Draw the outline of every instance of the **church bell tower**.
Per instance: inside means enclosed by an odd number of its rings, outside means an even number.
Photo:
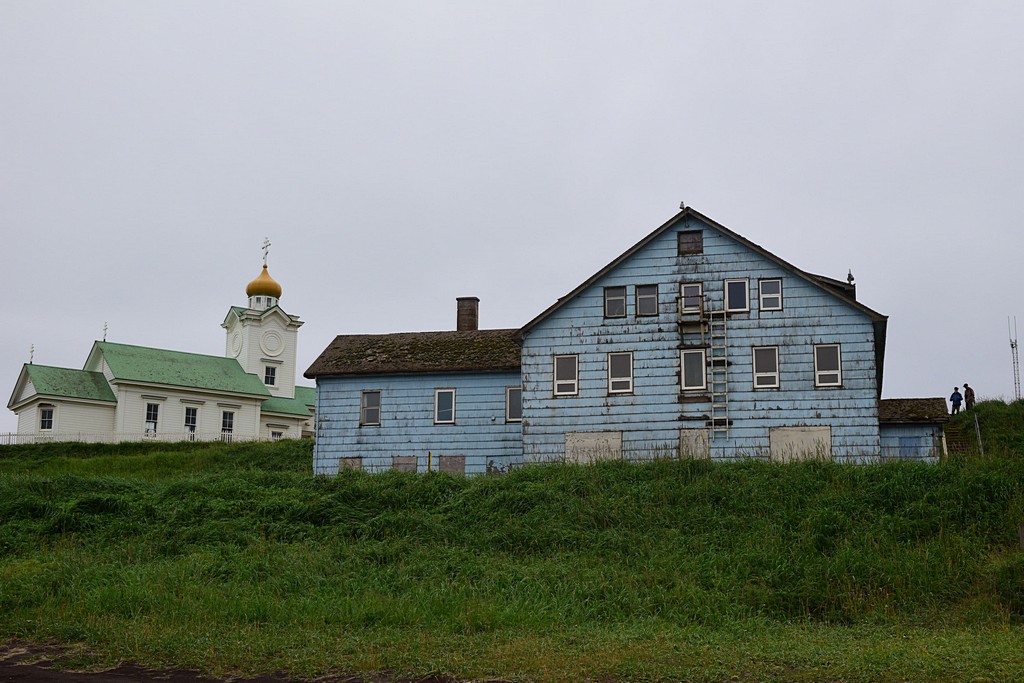
[[[257,376],[262,380],[272,396],[284,398],[294,398],[295,389],[297,342],[297,330],[303,323],[298,317],[287,314],[279,305],[283,287],[270,276],[267,263],[270,241],[266,238],[263,245],[263,261],[262,272],[246,286],[247,307],[231,307],[222,325],[226,331],[226,355],[237,359],[244,370]]]

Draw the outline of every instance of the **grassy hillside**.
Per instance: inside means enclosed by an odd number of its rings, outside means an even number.
[[[822,463],[787,465],[674,461],[524,468],[502,478],[344,472],[333,480],[311,476],[309,443],[155,446],[59,446],[0,448],[0,637],[85,644],[90,662],[121,658],[196,667],[210,672],[284,670],[301,676],[333,671],[447,672],[462,677],[500,676],[527,680],[637,679],[752,680],[1007,680],[1024,676],[1024,554],[1019,549],[1018,524],[1024,521],[1024,460],[1020,447],[1021,406],[978,405],[984,429],[1006,434],[979,456],[960,456],[936,466],[902,463],[860,467]]]

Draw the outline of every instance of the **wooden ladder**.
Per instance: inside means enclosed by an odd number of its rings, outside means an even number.
[[[710,433],[712,441],[717,437],[729,438],[728,371],[728,349],[727,318],[724,310],[710,311],[708,315],[709,364],[710,368],[709,387],[711,398]]]

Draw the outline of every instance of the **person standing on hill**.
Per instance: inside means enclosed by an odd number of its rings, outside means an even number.
[[[960,410],[961,404],[963,400],[963,397],[959,391],[959,387],[955,387],[953,392],[949,399],[952,404],[952,414],[957,414]]]
[[[965,381],[964,386],[964,396],[965,406],[966,410],[970,410],[974,408],[975,404],[975,392]]]

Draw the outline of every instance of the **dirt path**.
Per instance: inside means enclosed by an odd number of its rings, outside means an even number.
[[[55,646],[41,646],[15,641],[0,645],[0,683],[125,683],[129,681],[140,681],[158,683],[400,683],[456,683],[455,679],[433,676],[420,679],[395,679],[385,673],[368,678],[360,676],[346,675],[318,677],[312,681],[296,679],[272,674],[241,678],[214,678],[201,675],[194,671],[178,669],[147,669],[132,663],[124,663],[113,669],[99,672],[82,672],[52,668],[64,653],[65,649]]]

